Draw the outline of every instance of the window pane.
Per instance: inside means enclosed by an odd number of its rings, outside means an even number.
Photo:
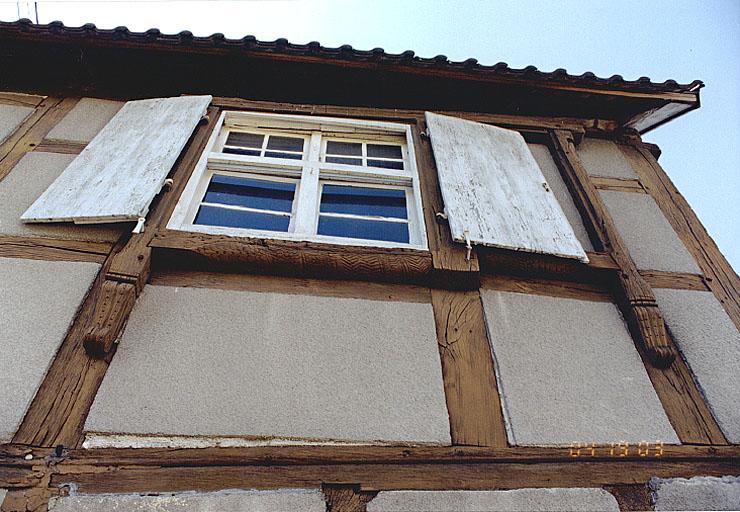
[[[327,141],[326,153],[329,154],[335,155],[356,156],[362,156],[362,143],[355,143],[332,141]]]
[[[303,152],[304,139],[298,138],[279,136],[273,136],[271,135],[268,140],[267,149],[270,150],[296,151]]]
[[[205,205],[201,205],[195,219],[194,224],[242,228],[287,232],[290,220],[290,216],[277,215],[221,208]]]
[[[238,132],[230,132],[225,145],[230,145],[251,148],[261,149],[264,137],[262,134],[257,134]]]
[[[407,219],[406,195],[404,190],[336,185],[323,185],[320,208],[320,212],[343,213],[361,215],[389,217]]]
[[[319,215],[318,234],[323,235],[374,240],[390,241],[394,242],[409,243],[408,223],[380,221],[325,216]]]
[[[348,158],[328,156],[324,159],[328,163],[335,163],[353,165],[362,165],[362,159],[356,158]]]
[[[276,211],[291,212],[296,183],[273,181],[214,174],[202,202],[216,203],[248,207]]]
[[[239,154],[253,156],[260,156],[262,150],[248,149],[232,148],[228,147],[224,147],[223,152],[224,153]]]
[[[402,153],[401,146],[395,145],[367,144],[367,156],[370,158],[387,158],[402,159]]]
[[[292,153],[286,153],[270,151],[265,151],[265,157],[294,159],[298,160],[302,159],[302,154]]]
[[[403,161],[383,160],[374,160],[368,159],[367,165],[373,167],[377,167],[391,169],[396,169],[403,170],[404,168]]]

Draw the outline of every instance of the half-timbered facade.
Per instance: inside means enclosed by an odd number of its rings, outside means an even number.
[[[350,48],[177,34],[32,24],[25,20],[0,25],[0,501],[3,510],[327,510],[331,511],[498,510],[623,510],[740,508],[740,280],[658,162],[660,149],[642,140],[641,134],[698,107],[701,83],[649,82],[494,66]]]

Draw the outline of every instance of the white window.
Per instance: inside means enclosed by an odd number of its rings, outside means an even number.
[[[418,177],[409,125],[359,120],[227,111],[223,113],[169,222],[168,228],[221,235],[313,241],[341,244],[427,249],[422,213]]]

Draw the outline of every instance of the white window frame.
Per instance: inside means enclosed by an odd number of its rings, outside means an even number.
[[[342,245],[421,249],[425,251],[428,247],[423,215],[419,179],[410,125],[377,121],[235,111],[223,111],[167,225],[167,229],[238,237],[309,241]],[[296,182],[296,187],[289,232],[284,232],[194,224],[194,220],[213,173]],[[321,188],[324,183],[355,185],[376,188],[405,189],[408,217],[409,243],[349,238],[316,234],[318,224]],[[374,143],[393,143],[401,146],[404,165],[403,170],[330,163],[323,162],[327,140]],[[230,130],[305,138],[303,160],[286,159],[234,154],[221,152]],[[379,217],[372,217],[376,220],[400,221]]]

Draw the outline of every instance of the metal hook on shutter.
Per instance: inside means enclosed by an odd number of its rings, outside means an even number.
[[[132,231],[132,233],[139,234],[143,232],[144,232],[144,224],[146,220],[147,219],[143,217],[139,217],[136,225]]]
[[[470,261],[471,257],[472,247],[469,237],[469,233],[466,229],[463,233],[463,235],[465,240],[467,252],[466,250],[466,261]]]

